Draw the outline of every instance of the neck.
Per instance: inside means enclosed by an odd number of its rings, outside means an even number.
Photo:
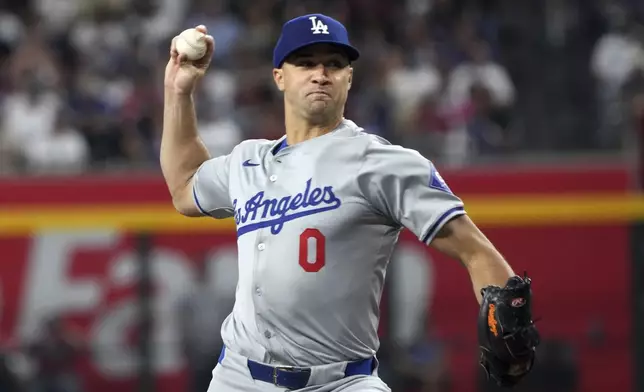
[[[328,133],[336,129],[343,119],[342,114],[318,121],[313,121],[299,116],[289,115],[288,112],[285,118],[285,126],[288,144],[293,145]]]

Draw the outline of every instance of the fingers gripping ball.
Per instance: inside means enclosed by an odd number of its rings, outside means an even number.
[[[185,30],[178,35],[176,42],[176,49],[179,55],[185,55],[186,58],[191,61],[195,61],[203,58],[207,51],[206,35],[202,32],[193,28]]]
[[[533,321],[531,311],[531,279],[524,277],[514,276],[508,280],[505,287],[489,286],[481,290],[483,299],[478,320],[478,335],[481,352],[481,364],[488,376],[501,386],[513,386],[531,371],[534,361],[535,351],[540,342],[540,338]]]

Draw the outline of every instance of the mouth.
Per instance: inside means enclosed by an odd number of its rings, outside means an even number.
[[[331,97],[331,95],[326,91],[321,90],[317,90],[315,91],[314,91],[307,93],[307,96],[317,95],[328,96],[326,97]]]

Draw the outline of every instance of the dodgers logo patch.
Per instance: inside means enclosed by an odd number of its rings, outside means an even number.
[[[312,179],[309,179],[303,192],[278,198],[265,198],[265,191],[260,191],[252,197],[242,206],[238,208],[238,199],[233,200],[234,218],[238,228],[237,232],[238,236],[263,228],[270,227],[272,234],[279,234],[283,228],[285,223],[302,217],[336,209],[341,206],[341,201],[335,194],[332,186],[318,187],[312,188]]]
[[[451,194],[453,193],[437,170],[433,167],[432,166],[432,171],[431,173],[429,186],[432,188],[446,192]]]

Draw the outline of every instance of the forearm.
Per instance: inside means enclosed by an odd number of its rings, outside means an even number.
[[[165,94],[163,128],[160,152],[160,162],[162,171],[170,192],[174,200],[181,190],[185,188],[194,174],[201,164],[211,157],[198,135],[196,114],[192,95],[179,94],[166,90]]]
[[[467,269],[470,276],[477,300],[480,304],[482,300],[481,293],[481,289],[487,286],[492,285],[503,287],[509,278],[515,275],[512,269],[499,252],[495,249],[490,245],[479,249],[476,253],[474,253],[466,260],[461,260]]]
[[[500,253],[486,237],[474,224],[467,215],[463,215],[447,223],[437,235],[431,245],[439,251],[461,262],[468,270],[473,286],[477,300],[481,302],[481,289],[489,285],[505,286],[507,281],[514,273],[511,268]]]

